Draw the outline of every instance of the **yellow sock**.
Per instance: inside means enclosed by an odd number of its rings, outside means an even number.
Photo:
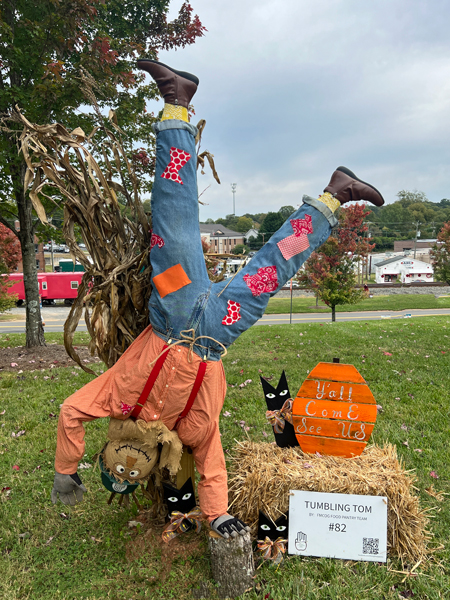
[[[336,199],[333,195],[328,192],[324,192],[318,199],[319,201],[324,203],[332,212],[335,212],[341,205],[338,199]]]
[[[188,111],[186,107],[169,104],[165,102],[163,114],[161,120],[161,121],[175,119],[184,121],[189,123]]]

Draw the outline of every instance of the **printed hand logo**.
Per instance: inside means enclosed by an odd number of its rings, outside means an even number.
[[[307,536],[306,534],[302,532],[297,532],[297,537],[295,541],[295,546],[298,551],[305,551],[307,547]]]

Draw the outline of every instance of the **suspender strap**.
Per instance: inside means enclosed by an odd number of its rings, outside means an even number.
[[[207,363],[204,361],[202,361],[199,366],[196,378],[187,403],[184,409],[176,421],[175,428],[179,421],[186,416],[192,407],[192,406],[200,388],[206,371]]]
[[[168,345],[164,345],[163,350],[164,353],[160,355],[160,356],[153,368],[146,383],[142,392],[131,414],[132,417],[137,418],[146,402],[152,388],[163,365],[167,357],[169,352],[164,352]]]

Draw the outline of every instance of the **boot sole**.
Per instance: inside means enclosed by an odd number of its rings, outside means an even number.
[[[379,195],[382,200],[382,204],[384,204],[384,199],[381,193],[372,185],[371,184],[364,181],[357,177],[352,171],[342,165],[335,170],[342,172],[348,176],[366,185],[374,190]]]
[[[198,86],[199,84],[199,79],[194,75],[190,73],[176,70],[165,64],[161,62],[149,59],[137,59],[137,65],[140,69],[142,64],[150,63],[160,65],[166,68],[177,75],[183,78],[191,81]]]

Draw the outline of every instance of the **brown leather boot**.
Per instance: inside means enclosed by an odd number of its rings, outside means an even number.
[[[165,103],[181,106],[188,108],[190,101],[196,92],[199,80],[195,75],[185,72],[175,70],[160,62],[149,59],[139,59],[136,67],[149,73],[155,81],[162,96],[163,96]]]
[[[382,206],[384,203],[384,199],[378,190],[371,185],[361,180],[351,171],[345,167],[341,166],[334,172],[328,185],[323,192],[328,192],[338,199],[341,204],[352,201],[363,200],[370,202],[376,206]]]

